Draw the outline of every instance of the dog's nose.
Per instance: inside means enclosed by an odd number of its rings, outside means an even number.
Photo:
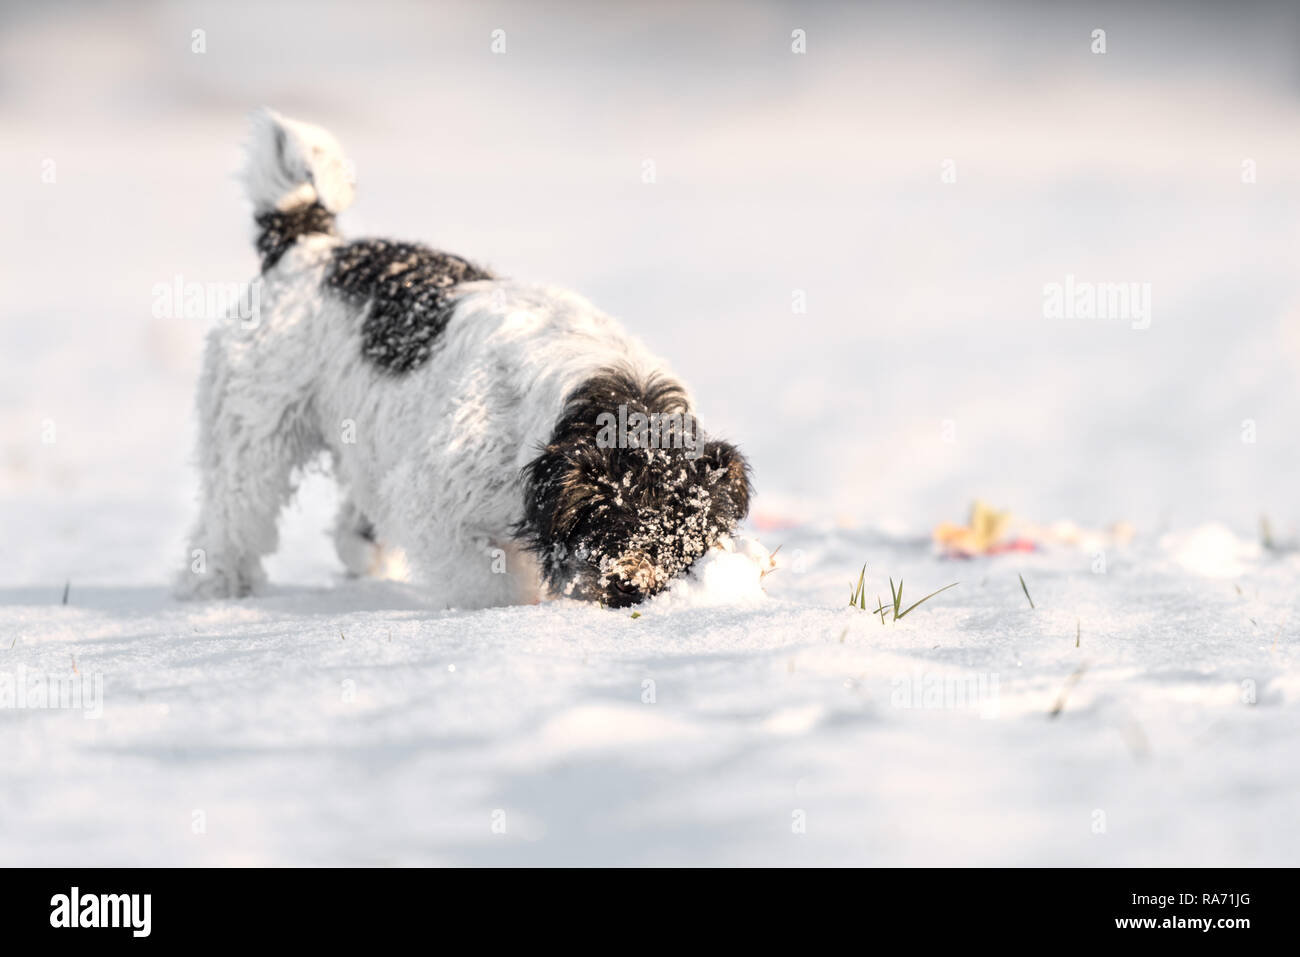
[[[634,583],[618,578],[609,578],[607,584],[604,601],[608,606],[618,608],[630,606],[638,603],[644,599],[645,595]]]

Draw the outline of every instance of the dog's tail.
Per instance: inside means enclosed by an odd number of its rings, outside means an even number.
[[[285,212],[319,203],[329,214],[339,213],[349,205],[354,195],[352,168],[334,137],[321,127],[287,118],[268,108],[262,108],[251,115],[252,129],[247,145],[242,180],[258,216],[276,211]]]

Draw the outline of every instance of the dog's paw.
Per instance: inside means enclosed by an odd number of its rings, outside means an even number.
[[[376,542],[372,531],[356,531],[350,528],[337,528],[334,536],[336,551],[350,577],[374,577],[383,563],[383,548]]]
[[[373,525],[352,503],[346,503],[341,510],[333,531],[336,552],[351,578],[374,578],[404,581],[408,579],[409,571],[404,552],[400,549],[384,545],[378,539]]]

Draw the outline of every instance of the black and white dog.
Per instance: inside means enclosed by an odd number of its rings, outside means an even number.
[[[464,259],[414,244],[379,239],[344,241],[336,232],[335,217],[353,198],[352,178],[338,144],[326,130],[264,110],[255,115],[244,178],[254,209],[262,271],[257,322],[222,324],[211,333],[199,386],[201,506],[179,595],[216,598],[247,595],[265,581],[260,559],[277,548],[277,519],[300,467],[328,451],[344,497],[334,534],[339,555],[354,574],[375,570],[387,550],[401,549],[413,575],[430,586],[437,603],[466,608],[535,601],[543,593],[627,606],[662,590],[746,516],[751,491],[747,463],[735,447],[698,432],[688,392],[643,345],[583,298],[565,290],[499,279]]]

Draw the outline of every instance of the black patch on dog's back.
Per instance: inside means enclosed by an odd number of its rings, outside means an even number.
[[[298,239],[307,234],[336,235],[334,215],[318,202],[285,211],[274,210],[257,215],[254,220],[261,229],[255,244],[262,259],[262,272],[271,269]]]
[[[490,273],[459,257],[429,249],[421,245],[376,239],[355,241],[338,247],[325,284],[358,306],[369,304],[362,328],[362,350],[365,357],[387,373],[402,374],[417,368],[429,358],[438,338],[451,317],[455,287],[460,283],[493,278]]]

